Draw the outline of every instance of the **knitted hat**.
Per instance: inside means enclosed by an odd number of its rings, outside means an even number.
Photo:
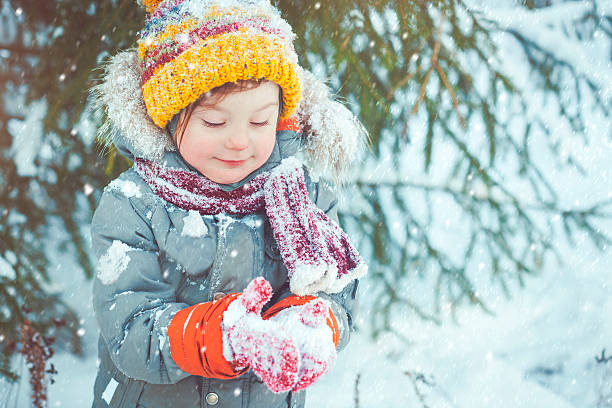
[[[300,131],[299,135],[303,140],[306,161],[313,175],[341,182],[351,173],[347,171],[366,145],[367,132],[359,120],[341,103],[337,101],[327,85],[298,64],[293,45],[295,34],[268,0],[137,0],[148,12],[145,28],[140,32],[139,48],[125,50],[107,60],[101,67],[104,72],[99,83],[90,90],[94,98],[94,111],[106,119],[98,130],[98,137],[108,145],[113,144],[121,152],[130,158],[138,157],[161,163],[163,154],[177,149],[166,127],[171,119],[185,107],[213,88],[240,79],[266,79],[277,83],[282,88],[283,104],[279,126],[286,127],[288,123]]]
[[[138,54],[142,70],[142,92],[148,113],[158,127],[164,127],[174,115],[208,91],[225,83],[251,79],[266,79],[276,83],[282,88],[283,106],[280,118],[285,120],[297,109],[300,98],[301,85],[297,73],[298,59],[292,44],[295,37],[290,26],[267,0],[138,0],[149,12],[144,29],[140,33]]]

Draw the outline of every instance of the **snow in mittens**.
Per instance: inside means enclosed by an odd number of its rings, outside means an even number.
[[[249,366],[254,372],[267,386],[273,392],[287,392],[293,387],[297,380],[299,365],[299,353],[294,341],[279,323],[268,320],[263,320],[259,314],[263,305],[271,298],[272,290],[268,282],[262,278],[256,278],[247,287],[241,296],[231,303],[223,316],[222,328],[223,332],[223,354],[225,359],[242,367]]]
[[[331,328],[327,325],[326,321],[329,311],[329,304],[322,299],[317,299],[303,305],[290,307],[281,311],[271,319],[286,329],[295,342],[300,352],[300,364],[297,383],[292,390],[298,391],[311,385],[330,369],[335,362],[337,355]]]

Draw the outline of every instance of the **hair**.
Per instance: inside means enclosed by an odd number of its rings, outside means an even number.
[[[222,101],[226,96],[230,94],[252,89],[259,87],[263,83],[269,81],[263,78],[258,79],[240,80],[234,82],[228,82],[220,86],[214,88],[203,94],[196,100],[190,104],[181,111],[177,115],[185,114],[179,117],[177,127],[172,137],[179,148],[184,135],[184,133],[195,108],[199,106],[206,107],[211,107]],[[282,88],[280,88],[279,97],[279,120],[283,107]]]

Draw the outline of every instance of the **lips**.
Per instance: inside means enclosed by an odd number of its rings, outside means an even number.
[[[233,160],[228,160],[218,159],[219,161],[228,166],[233,166],[231,167],[239,166],[245,163],[247,161],[245,160],[237,160],[239,161]]]

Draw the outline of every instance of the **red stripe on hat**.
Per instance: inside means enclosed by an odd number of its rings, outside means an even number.
[[[291,130],[291,131],[300,132],[301,128],[299,120],[296,115],[294,115],[284,120],[280,120],[277,126],[276,131]]]

